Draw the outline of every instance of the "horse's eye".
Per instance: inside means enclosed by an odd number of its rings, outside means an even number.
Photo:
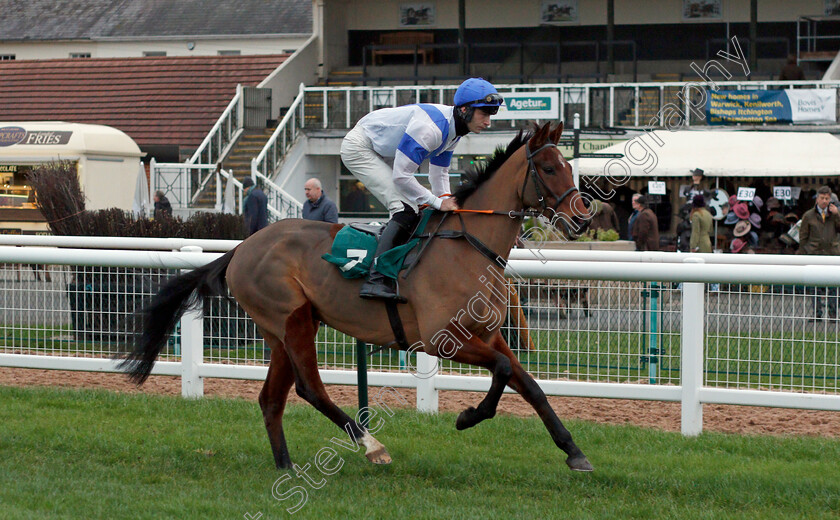
[[[555,172],[554,168],[548,167],[546,168],[544,168],[543,171],[546,175],[554,175],[555,173]]]

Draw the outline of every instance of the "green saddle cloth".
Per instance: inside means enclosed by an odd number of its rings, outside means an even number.
[[[349,279],[364,277],[368,274],[373,261],[378,241],[373,235],[360,231],[349,226],[345,226],[337,233],[332,246],[331,253],[322,254],[322,258],[338,267],[343,277]],[[412,238],[405,244],[395,247],[382,254],[377,261],[377,271],[390,278],[396,279],[399,273],[404,267],[404,261],[409,252],[420,243],[420,238]],[[422,234],[433,210],[424,210],[415,235]]]

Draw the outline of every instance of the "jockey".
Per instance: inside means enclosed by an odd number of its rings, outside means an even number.
[[[397,295],[396,282],[376,271],[376,259],[381,254],[403,243],[408,239],[416,221],[418,205],[427,204],[440,212],[458,209],[454,198],[443,197],[450,192],[449,169],[452,153],[460,138],[470,132],[479,133],[490,126],[490,116],[497,113],[503,100],[493,85],[481,78],[469,78],[460,85],[454,95],[454,106],[434,104],[417,104],[376,110],[362,118],[343,140],[340,153],[344,164],[389,211],[391,219],[382,231],[371,267],[369,279],[362,287],[359,295],[363,298],[405,301]],[[420,165],[429,158],[429,179],[431,191],[422,186],[414,176]]]

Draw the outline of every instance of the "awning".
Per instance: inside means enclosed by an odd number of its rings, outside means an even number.
[[[840,176],[840,140],[828,133],[820,132],[721,131],[676,131],[658,130],[643,133],[630,140],[602,149],[598,153],[625,154],[621,159],[579,158],[579,172],[581,176],[609,175],[618,178],[628,175],[642,177],[690,177],[689,169],[700,168],[710,177]]]

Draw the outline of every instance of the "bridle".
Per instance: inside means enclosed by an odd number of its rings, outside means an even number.
[[[533,158],[543,150],[550,147],[555,147],[558,145],[548,142],[533,152],[530,151],[528,143],[525,144],[526,157],[528,161],[528,173],[526,173],[522,189],[522,197],[524,197],[529,178],[534,180],[533,181],[538,199],[541,204],[542,211],[548,210],[549,206],[542,192],[545,190],[546,194],[556,200],[556,204],[551,209],[556,214],[557,210],[564,199],[574,192],[579,190],[574,184],[558,197],[545,182],[542,177],[538,172]]]

